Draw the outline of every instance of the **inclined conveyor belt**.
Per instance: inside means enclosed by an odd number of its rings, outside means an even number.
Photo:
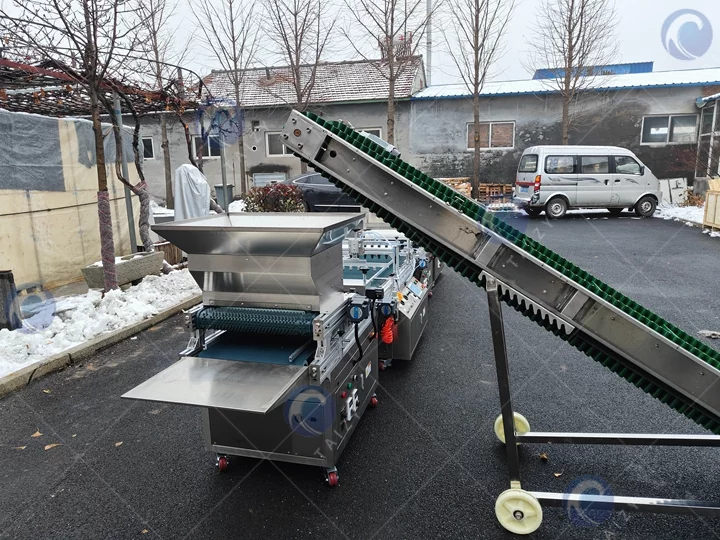
[[[628,381],[716,434],[720,432],[720,353],[632,300],[496,217],[483,206],[424,174],[343,123],[325,120],[311,113],[303,114],[293,111],[282,134],[282,142],[303,160],[411,240],[427,249],[470,281],[484,288],[487,274],[497,278],[503,301]]]

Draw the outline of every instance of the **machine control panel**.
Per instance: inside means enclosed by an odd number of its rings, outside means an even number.
[[[423,298],[427,295],[427,290],[417,279],[413,278],[403,289],[403,290],[398,296],[398,310],[409,318],[411,318],[419,307]]]

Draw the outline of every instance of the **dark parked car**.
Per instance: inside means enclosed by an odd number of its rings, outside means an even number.
[[[293,179],[286,180],[285,183],[297,186],[302,192],[307,211],[312,212],[324,212],[328,211],[339,212],[361,212],[361,207],[356,201],[318,173],[307,173]]]

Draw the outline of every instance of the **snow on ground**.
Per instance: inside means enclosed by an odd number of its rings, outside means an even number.
[[[81,344],[102,334],[120,329],[141,321],[182,302],[201,292],[187,269],[161,276],[148,276],[138,285],[125,290],[112,290],[103,297],[99,291],[90,290],[87,294],[59,298],[56,302],[51,300],[32,317],[24,321],[24,328],[14,331],[0,329],[0,378],[25,366]]]
[[[174,216],[174,209],[168,209],[165,207],[159,205],[154,201],[150,200],[150,207],[151,213],[155,216]]]
[[[244,212],[245,210],[245,204],[244,200],[238,200],[231,202],[228,208],[229,213],[230,212]]]
[[[702,225],[704,216],[704,208],[695,206],[680,207],[676,206],[663,206],[658,208],[654,216],[654,217],[669,220],[681,220],[688,221]]]

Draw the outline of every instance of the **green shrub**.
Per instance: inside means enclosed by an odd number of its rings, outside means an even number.
[[[256,187],[251,189],[248,193],[245,199],[246,206],[245,211],[250,212],[305,212],[305,207],[301,191],[297,186],[277,183],[261,187]]]

